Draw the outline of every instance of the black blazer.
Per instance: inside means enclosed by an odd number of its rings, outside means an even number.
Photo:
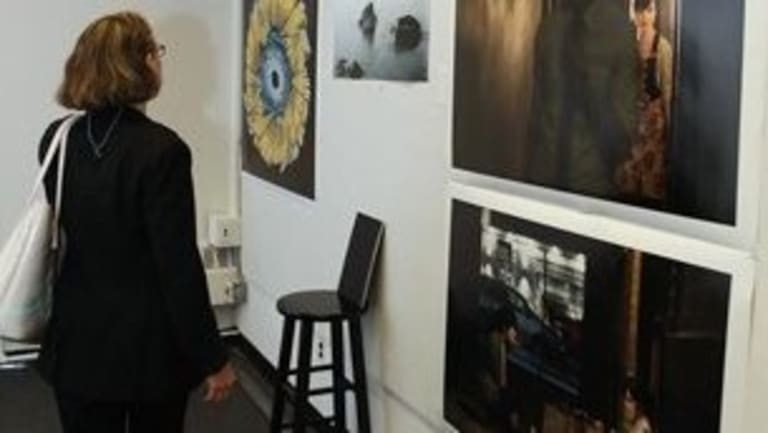
[[[219,370],[226,362],[226,354],[218,335],[196,239],[196,224],[190,151],[178,134],[131,108],[125,108],[99,158],[87,137],[87,121],[82,117],[72,128],[67,149],[61,224],[66,246],[60,273],[54,287],[52,319],[44,340],[38,365],[43,376],[59,391],[96,399],[129,401],[160,400],[179,395],[200,384],[206,376]],[[93,136],[101,140],[118,110],[106,109],[93,113]],[[40,144],[39,157],[43,157],[60,120],[48,127]],[[46,178],[46,192],[51,202],[57,175],[54,163]]]

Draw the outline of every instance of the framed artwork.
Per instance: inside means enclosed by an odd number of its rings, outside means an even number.
[[[244,18],[243,106],[242,157],[244,171],[299,194],[312,199],[315,193],[315,89],[317,41],[317,6],[315,0],[246,0],[244,4]]]
[[[335,36],[334,41],[334,74],[336,78],[354,79],[422,82],[428,80],[429,34],[429,0],[335,0],[334,9]]]
[[[449,273],[449,297],[445,367],[444,416],[461,433],[507,433],[537,431],[542,433],[595,432],[671,432],[690,431],[720,433],[731,431],[739,414],[738,401],[727,404],[724,396],[738,394],[729,371],[745,367],[747,341],[729,341],[748,327],[748,317],[732,317],[735,311],[749,311],[749,303],[733,293],[745,279],[727,270],[709,268],[525,220],[496,209],[456,199],[452,203]],[[733,355],[736,345],[745,353]],[[738,408],[726,415],[726,407]]]
[[[453,157],[455,168],[728,225],[736,225],[744,0],[724,1],[712,0],[477,0],[457,2],[456,60]],[[710,30],[716,21],[718,32]]]

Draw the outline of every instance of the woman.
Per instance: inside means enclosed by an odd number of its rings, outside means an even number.
[[[158,432],[167,433],[182,432],[189,390],[206,381],[208,401],[220,401],[228,395],[236,379],[217,332],[196,240],[190,149],[172,130],[146,117],[145,104],[157,96],[161,86],[163,46],[156,43],[150,27],[140,15],[126,11],[98,19],[84,30],[67,62],[64,79],[56,98],[63,107],[86,112],[71,129],[66,157],[61,224],[66,246],[55,288],[51,322],[42,347],[39,368],[54,389],[65,433]],[[44,155],[60,120],[47,127],[38,154]],[[46,192],[50,201],[58,174],[54,168],[46,177]]]
[[[652,398],[648,391],[634,383],[630,382],[627,386],[625,391],[623,409],[623,424],[622,433],[655,433],[651,421],[652,415]]]
[[[631,17],[636,29],[637,46],[641,89],[638,105],[638,124],[635,138],[628,160],[622,164],[617,175],[619,187],[623,193],[659,202],[666,199],[667,143],[671,113],[673,54],[672,47],[668,39],[661,34],[658,27],[658,7],[657,0],[633,0],[630,7]]]

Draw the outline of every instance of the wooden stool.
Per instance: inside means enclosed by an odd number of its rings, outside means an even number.
[[[370,433],[370,420],[361,318],[367,307],[371,282],[384,231],[382,222],[358,213],[349,243],[338,290],[304,291],[283,296],[278,300],[277,309],[285,317],[279,359],[277,384],[270,428],[270,433],[278,433],[291,426],[296,433],[305,433],[308,425],[319,426],[321,431],[347,432],[346,417],[346,392],[351,391],[355,394],[359,433]],[[330,365],[312,366],[311,362],[314,328],[316,323],[329,323],[331,328],[332,361]],[[310,396],[333,394],[334,415],[329,418],[310,419]],[[292,422],[284,423],[283,418],[289,377],[295,375],[298,379],[294,398],[295,416]],[[345,371],[344,342],[343,326],[346,322],[349,328],[353,376],[353,382],[348,381]],[[331,371],[333,378],[332,387],[309,389],[311,373]],[[297,321],[300,325],[298,365],[295,370],[290,370],[295,330]]]

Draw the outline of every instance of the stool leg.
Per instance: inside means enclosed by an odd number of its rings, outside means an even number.
[[[333,378],[334,400],[334,430],[338,432],[346,432],[347,427],[346,422],[346,385],[343,332],[342,326],[343,322],[334,320],[331,324],[332,337],[333,363]]]
[[[354,316],[350,318],[350,333],[355,386],[355,397],[357,410],[359,433],[370,433],[370,415],[369,411],[367,382],[361,324],[359,316]]]
[[[308,395],[311,364],[310,366],[313,341],[314,322],[308,320],[302,320],[301,324],[299,350],[299,357],[295,408],[294,433],[305,433],[307,424],[309,400]]]
[[[283,328],[281,345],[275,390],[272,414],[269,433],[280,433],[285,404],[285,388],[291,361],[293,339],[295,330],[295,319],[289,318],[285,318]]]

